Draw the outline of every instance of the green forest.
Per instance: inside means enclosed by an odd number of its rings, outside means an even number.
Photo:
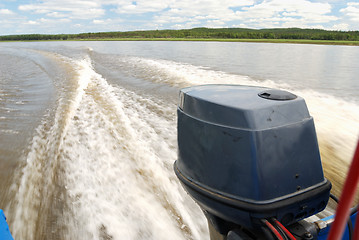
[[[158,30],[138,31],[116,32],[101,32],[91,33],[69,34],[34,34],[14,35],[0,36],[0,41],[33,41],[56,40],[114,40],[129,39],[134,40],[138,39],[145,40],[156,40],[197,39],[225,40],[236,39],[271,39],[316,40],[345,41],[359,41],[359,31],[332,31],[316,29],[285,28],[267,29],[258,29],[260,30],[241,28],[192,28],[194,29],[174,30]]]

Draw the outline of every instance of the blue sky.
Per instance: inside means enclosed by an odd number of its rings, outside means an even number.
[[[97,0],[18,0],[0,0],[0,35],[40,33],[45,34],[75,33],[88,32],[115,31],[147,30],[152,29],[181,29],[199,27],[209,27],[213,28],[226,27],[240,27],[260,29],[265,28],[295,27],[306,28],[318,28],[332,30],[359,30],[359,0],[346,1],[328,0],[209,0]]]

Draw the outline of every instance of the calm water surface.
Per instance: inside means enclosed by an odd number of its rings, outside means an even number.
[[[200,210],[182,189],[171,168],[177,154],[176,131],[176,107],[179,88],[200,84],[224,83],[263,86],[285,89],[305,98],[309,109],[315,120],[325,173],[333,183],[335,192],[339,191],[359,133],[359,47],[254,43],[178,42],[42,42],[38,43],[0,43],[0,208],[4,209],[12,232],[16,239],[208,239],[207,224]]]

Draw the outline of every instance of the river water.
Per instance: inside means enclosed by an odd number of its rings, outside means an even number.
[[[177,157],[176,128],[176,108],[179,88],[201,84],[224,83],[272,87],[288,90],[304,98],[315,121],[325,174],[334,184],[334,193],[339,194],[359,133],[359,47],[256,43],[175,42],[37,42],[31,43],[0,43],[0,208],[4,209],[12,234],[18,239],[208,239],[207,223],[199,208],[183,190],[173,172],[172,166]]]

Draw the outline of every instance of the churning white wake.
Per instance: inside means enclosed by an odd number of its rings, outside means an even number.
[[[204,220],[199,217],[200,211],[193,205],[198,213],[191,217],[186,206],[190,201],[183,199],[186,195],[181,189],[173,173],[172,165],[176,157],[176,132],[173,128],[175,121],[173,114],[173,106],[167,106],[162,102],[158,103],[149,97],[144,98],[124,89],[112,87],[99,75],[95,73],[89,64],[85,64],[84,69],[92,74],[92,80],[87,87],[81,102],[81,106],[77,109],[69,126],[69,131],[64,142],[65,147],[64,152],[67,176],[66,187],[73,204],[76,218],[74,231],[81,229],[79,237],[85,235],[95,239],[102,235],[109,235],[116,239],[166,239],[201,238],[205,235],[195,222]],[[167,120],[163,115],[172,117]]]
[[[18,194],[19,202],[16,207],[16,216],[13,225],[15,238],[24,239],[35,239],[42,234],[37,224],[42,220],[51,225],[48,221],[54,220],[63,229],[57,230],[60,237],[67,239],[206,239],[208,235],[203,214],[183,190],[174,174],[172,165],[176,158],[176,124],[175,111],[176,107],[149,96],[142,96],[122,88],[109,85],[105,79],[94,71],[89,58],[79,61],[68,59],[76,70],[75,87],[67,96],[71,99],[60,99],[53,123],[49,128],[49,121],[39,127],[37,136],[33,140],[32,147],[27,157],[27,164],[24,168]],[[49,198],[53,198],[52,202],[63,201],[62,208],[50,219],[44,219],[38,216],[40,207],[51,209],[51,204],[44,204]],[[55,211],[59,207],[53,206]]]
[[[53,119],[50,114],[39,127],[32,143],[22,175],[17,196],[18,202],[14,208],[16,212],[15,218],[10,225],[16,239],[33,239],[48,235],[65,239],[208,239],[207,225],[204,216],[197,206],[183,190],[173,172],[172,165],[177,156],[176,129],[176,106],[148,94],[139,94],[119,86],[111,85],[93,69],[91,59],[74,60],[63,57],[62,61],[66,62],[75,73],[73,79],[67,80],[62,90]],[[172,61],[131,57],[119,57],[117,64],[133,77],[160,84],[170,85],[178,88],[201,84],[236,84],[261,86],[286,89],[304,98],[314,119],[320,143],[331,149],[336,155],[324,161],[335,162],[337,155],[348,164],[359,132],[359,107],[355,104],[309,90],[295,90],[286,85],[279,85],[270,80],[256,81],[251,78]]]

